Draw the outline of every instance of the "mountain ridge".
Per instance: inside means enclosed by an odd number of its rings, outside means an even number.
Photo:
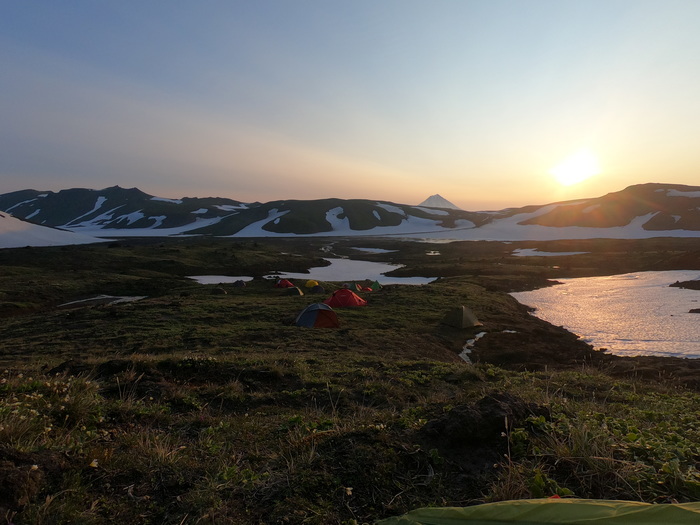
[[[451,208],[426,206],[424,202],[417,206],[377,200],[332,198],[311,200],[287,200],[248,203],[221,197],[169,199],[150,195],[136,188],[111,187],[100,190],[76,188],[54,192],[23,190],[0,195],[0,211],[36,227],[58,228],[83,235],[82,239],[140,236],[205,235],[226,237],[307,236],[399,236],[439,240],[543,240],[589,238],[641,238],[657,236],[700,237],[700,186],[653,183],[632,186],[598,197],[485,212],[474,212]],[[3,234],[2,224],[10,224],[4,216],[0,226],[0,238]],[[450,203],[441,197],[437,204]]]

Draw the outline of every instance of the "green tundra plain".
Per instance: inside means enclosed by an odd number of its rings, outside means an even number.
[[[558,278],[657,270],[700,269],[700,239],[426,243],[381,239],[237,239],[189,238],[117,240],[94,245],[0,250],[0,524],[186,524],[369,523],[422,506],[460,506],[510,499],[568,496],[656,502],[683,502],[700,500],[700,359],[620,358],[594,350],[571,333],[536,318],[507,293],[551,285]],[[278,272],[303,272],[330,255],[404,264],[395,275],[440,277],[426,286],[389,285],[378,291],[359,293],[370,303],[366,307],[339,309],[340,329],[312,329],[293,326],[294,317],[308,304],[322,301],[344,282],[323,282],[327,295],[305,295],[291,295],[263,277]],[[444,315],[461,304],[470,308],[484,325],[460,329],[443,324]],[[188,275],[249,275],[255,277],[244,289],[227,284],[201,285]],[[587,252],[574,256],[514,257],[514,248],[536,248],[550,252]],[[110,304],[103,300],[68,303],[103,296],[142,296],[136,301]],[[484,331],[466,363],[459,355],[465,343]],[[388,249],[387,253],[360,253],[356,247]]]

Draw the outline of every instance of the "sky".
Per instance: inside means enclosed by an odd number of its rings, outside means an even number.
[[[0,193],[29,189],[56,191],[69,188],[136,187],[157,197],[225,197],[246,202],[286,199],[359,198],[417,204],[436,192],[465,210],[486,210],[600,196],[642,182],[700,185],[700,59],[700,3],[696,0],[353,0],[344,2],[327,0],[158,0],[3,0],[0,13]]]

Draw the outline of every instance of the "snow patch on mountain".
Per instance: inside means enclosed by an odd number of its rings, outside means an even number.
[[[268,231],[263,229],[264,226],[271,223],[290,212],[290,210],[279,211],[277,208],[273,208],[268,211],[268,217],[266,218],[248,225],[235,234],[229,237],[280,237],[289,236],[289,234],[281,234]]]
[[[99,196],[96,200],[96,202],[92,210],[81,215],[68,222],[63,226],[73,225],[72,227],[76,227],[74,225],[77,224],[79,225],[78,221],[82,218],[87,216],[95,212],[100,209],[105,202],[106,202],[107,198],[103,196]]]
[[[678,197],[699,198],[700,196],[700,191],[683,191],[672,189],[668,189],[670,190],[666,190],[666,196],[671,197]],[[658,192],[663,190],[655,190]]]
[[[130,225],[144,218],[145,216],[142,211],[137,211],[130,214],[123,215],[116,218],[118,222],[126,221],[127,225]]]
[[[222,217],[204,219],[197,217],[194,222],[179,227],[163,228],[159,228],[166,216],[148,217],[154,220],[154,224],[147,228],[119,229],[104,229],[96,225],[93,230],[82,230],[82,232],[106,238],[153,237],[165,237],[185,235],[189,235],[191,231],[206,227],[215,225],[221,221]]]
[[[581,227],[577,226],[561,227],[552,227],[537,225],[523,225],[519,223],[542,214],[542,209],[537,212],[518,214],[503,219],[499,219],[475,229],[445,230],[423,235],[422,238],[429,240],[472,240],[517,241],[528,240],[539,241],[569,239],[590,239],[601,238],[624,239],[640,239],[658,237],[698,237],[698,232],[685,230],[668,230],[660,231],[646,230],[642,227],[659,212],[653,212],[637,217],[625,226],[603,228],[599,227]]]
[[[88,244],[102,242],[104,240],[67,231],[50,228],[26,222],[18,219],[8,214],[0,212],[0,248],[12,248],[30,246],[56,246],[76,244]]]
[[[98,210],[100,206],[96,206],[92,211],[82,215],[63,226],[64,227],[70,227],[70,229],[74,231],[79,230],[87,231],[96,230],[100,230],[103,224],[104,223],[113,219],[117,210],[124,206],[118,206],[105,212],[94,218],[80,223],[76,223],[79,219],[88,215]],[[99,198],[103,200],[103,197]]]
[[[172,199],[157,197],[151,197],[151,199],[149,200],[156,201],[167,202],[175,204],[182,204],[183,201],[180,199]]]
[[[25,204],[27,204],[36,201],[37,199],[33,198],[35,199],[29,199],[18,203],[10,207],[6,210],[8,213],[12,211],[14,209]]]
[[[155,221],[154,222],[154,223],[151,227],[152,229],[159,228],[167,218],[167,216],[166,215],[163,215],[159,216],[152,216],[147,219]]]
[[[402,209],[396,206],[378,202],[376,205],[392,213],[393,213],[406,217],[406,212]]]
[[[248,205],[244,204],[239,204],[241,205],[214,205],[214,207],[222,211],[233,211],[249,209]]]
[[[337,207],[331,209],[326,212],[326,221],[330,223],[333,231],[351,231],[348,217],[340,218],[338,216],[344,213],[344,209],[341,207]]]
[[[446,216],[450,213],[442,209],[427,208],[425,207],[417,206],[413,208],[429,214],[435,215]]]

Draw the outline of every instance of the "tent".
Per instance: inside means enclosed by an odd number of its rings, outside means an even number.
[[[377,281],[376,280],[368,287],[372,289],[372,291],[377,291],[381,289],[382,289],[382,285]]]
[[[291,288],[287,288],[285,292],[286,295],[301,296],[305,295],[304,294],[304,293],[299,287],[293,286]]]
[[[241,280],[236,280],[233,284],[232,286],[235,287],[246,287],[246,285],[245,281]]]
[[[305,287],[308,288],[312,288],[319,285],[319,284],[316,280],[310,279],[306,281]]]
[[[442,321],[442,324],[457,328],[465,328],[483,326],[474,313],[468,308],[462,305],[462,306],[451,309],[445,316]]]
[[[325,289],[320,284],[315,286],[311,289],[311,293],[318,294],[325,294]]]
[[[376,525],[488,525],[547,524],[572,525],[584,523],[588,525],[695,525],[700,523],[700,502],[678,504],[654,504],[638,502],[609,500],[557,499],[548,499],[504,501],[467,507],[426,508],[414,510],[402,516],[377,521]]]
[[[295,286],[292,282],[286,279],[279,279],[275,284],[276,289],[277,288],[291,288]]]
[[[330,306],[322,303],[315,303],[306,307],[297,317],[294,323],[295,326],[324,328],[339,328],[339,322],[336,314]]]
[[[333,293],[331,297],[322,302],[327,305],[334,307],[350,307],[363,306],[367,305],[367,301],[363,299],[349,289],[345,288],[341,288]]]
[[[355,290],[356,291],[360,291],[369,292],[373,291],[370,287],[364,284],[358,283],[354,283],[353,286]]]

